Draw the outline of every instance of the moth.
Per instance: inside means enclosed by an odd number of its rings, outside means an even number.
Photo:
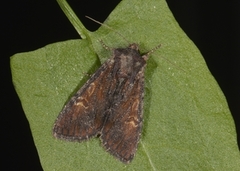
[[[90,138],[98,136],[100,137],[103,147],[111,154],[124,163],[128,163],[132,161],[136,152],[142,130],[143,120],[143,109],[144,87],[144,71],[146,66],[146,62],[149,58],[150,54],[156,49],[160,47],[160,45],[156,47],[143,56],[140,55],[138,45],[134,43],[125,48],[118,48],[112,49],[113,52],[111,57],[104,63],[76,93],[64,107],[57,118],[53,128],[53,136],[57,138],[72,141],[76,141],[81,142]],[[103,47],[107,47],[104,43]]]

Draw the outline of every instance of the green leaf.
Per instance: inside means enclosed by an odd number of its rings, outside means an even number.
[[[30,124],[35,143],[39,154],[42,166],[46,170],[157,170],[240,170],[240,157],[237,145],[235,127],[224,96],[216,82],[210,73],[199,51],[179,27],[164,1],[123,0],[109,16],[105,24],[112,27],[115,31],[103,26],[95,32],[89,32],[80,27],[76,27],[79,33],[84,33],[87,39],[81,40],[72,40],[55,43],[31,52],[17,54],[11,57],[11,66],[14,85],[21,101],[24,110]],[[141,138],[135,158],[129,165],[122,164],[103,149],[99,138],[94,138],[83,143],[70,142],[54,139],[52,135],[52,128],[55,120],[64,105],[79,88],[85,83],[88,78],[85,73],[93,73],[103,61],[110,57],[110,52],[103,48],[99,40],[101,40],[110,47],[125,47],[130,43],[139,43],[141,53],[145,53],[160,44],[161,48],[154,52],[149,59],[145,74],[144,124]],[[125,39],[115,33],[120,33]]]

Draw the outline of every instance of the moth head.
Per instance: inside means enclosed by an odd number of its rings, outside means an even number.
[[[139,49],[138,44],[134,43],[132,44],[131,45],[130,43],[129,48],[133,49],[137,51],[139,51]]]

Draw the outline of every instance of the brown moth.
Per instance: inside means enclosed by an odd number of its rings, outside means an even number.
[[[124,163],[128,163],[132,161],[136,152],[142,129],[143,121],[143,108],[144,86],[144,72],[149,55],[155,50],[160,47],[160,45],[141,57],[137,44],[133,43],[128,48],[119,48],[113,49],[112,57],[105,62],[76,93],[65,106],[58,116],[53,129],[53,136],[57,138],[72,141],[76,141],[80,142],[99,135],[105,149],[111,154]],[[103,47],[107,47],[104,43]]]
[[[78,141],[80,142],[99,135],[103,145],[107,151],[124,163],[129,163],[133,158],[136,152],[142,128],[143,114],[144,81],[144,70],[148,59],[151,52],[160,47],[159,45],[156,48],[145,55],[141,56],[139,53],[137,44],[132,44],[126,48],[114,48],[112,57],[105,62],[78,91],[65,106],[59,115],[54,125],[53,132],[54,137],[71,141]]]

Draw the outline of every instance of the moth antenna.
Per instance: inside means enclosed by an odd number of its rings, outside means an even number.
[[[162,58],[168,62],[173,65],[177,68],[181,70],[186,73],[188,73],[186,71],[177,65],[172,62],[166,58],[161,56],[161,58]]]
[[[96,23],[97,23],[113,31],[121,37],[129,44],[130,44],[128,41],[123,35],[116,31],[112,28],[107,25],[96,20],[88,16],[84,16],[87,18],[95,22]]]
[[[144,59],[147,60],[148,60],[149,56],[154,52],[161,47],[161,44],[159,44],[159,45],[152,49],[143,56]],[[163,57],[160,58],[163,58],[165,60],[179,69],[185,72],[186,72],[186,71],[179,67],[175,64],[169,60]]]
[[[131,44],[123,35],[116,31],[112,28],[107,25],[96,20],[88,16],[84,16],[87,18],[95,22],[96,23],[97,23],[113,31],[121,37],[129,44]],[[147,60],[152,53],[156,50],[161,47],[161,44],[160,44],[154,48],[144,55],[145,60]],[[171,64],[175,66],[181,70],[185,72],[186,72],[186,71],[179,67],[175,64],[167,59],[163,57],[160,57],[164,59]],[[108,47],[101,39],[100,42],[105,49],[110,50],[113,48]]]
[[[144,55],[148,57],[149,56],[155,51],[162,46],[161,45],[160,43],[159,45],[152,49],[146,54]]]
[[[100,41],[100,42],[105,49],[108,50],[112,50],[114,49],[108,46],[101,40]]]

